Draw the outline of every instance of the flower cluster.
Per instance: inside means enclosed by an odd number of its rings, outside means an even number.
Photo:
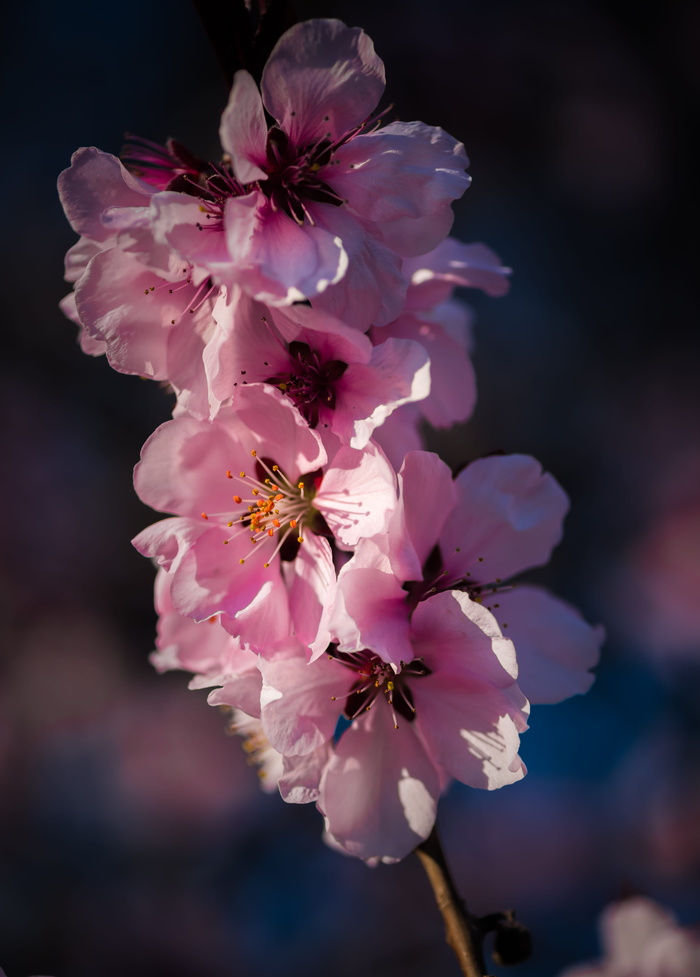
[[[67,254],[65,277],[75,285],[62,308],[80,327],[83,350],[104,355],[116,370],[167,382],[177,396],[173,416],[149,437],[135,471],[135,489],[145,503],[170,516],[146,529],[134,541],[139,551],[157,562],[158,668],[192,671],[192,688],[213,687],[208,701],[228,708],[266,782],[291,803],[315,802],[324,816],[328,843],[367,860],[399,860],[431,832],[438,797],[452,779],[489,789],[515,782],[526,772],[518,750],[532,702],[555,702],[589,688],[601,638],[574,609],[540,588],[512,583],[521,571],[546,562],[559,539],[568,499],[555,480],[527,455],[475,459],[456,476],[421,440],[423,422],[443,428],[470,417],[476,399],[467,310],[452,297],[456,286],[477,287],[496,297],[508,290],[508,270],[488,247],[451,240],[452,204],[469,185],[464,147],[444,131],[419,122],[383,124],[384,67],[365,32],[333,20],[313,20],[291,27],[275,45],[258,85],[246,71],[238,71],[221,124],[222,156],[214,162],[201,160],[173,139],[163,146],[133,137],[120,159],[90,147],[79,150],[58,183],[64,210],[80,239]]]

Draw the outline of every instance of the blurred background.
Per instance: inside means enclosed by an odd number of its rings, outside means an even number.
[[[336,16],[368,31],[387,67],[388,96],[400,118],[440,125],[466,144],[474,183],[456,207],[455,236],[491,245],[514,271],[511,295],[498,301],[473,294],[479,403],[473,421],[431,442],[453,464],[496,449],[532,453],[558,478],[573,499],[565,539],[548,568],[534,575],[608,629],[608,639],[593,691],[561,705],[535,708],[521,748],[530,774],[519,784],[489,795],[457,786],[442,804],[439,823],[459,887],[472,910],[482,913],[513,907],[534,932],[535,957],[512,972],[527,977],[554,977],[565,965],[597,955],[596,919],[605,904],[627,892],[644,892],[671,908],[684,924],[700,922],[700,400],[693,210],[697,200],[696,156],[700,5],[690,2],[644,6],[619,2],[516,0],[299,1],[298,16]],[[57,203],[55,179],[81,144],[119,153],[126,130],[161,142],[174,135],[200,155],[216,159],[218,120],[228,93],[194,8],[183,0],[124,0],[119,5],[37,0],[3,14],[3,157],[0,541],[0,964],[10,977],[161,977],[315,977],[457,975],[427,883],[415,858],[372,870],[323,846],[319,814],[262,793],[237,740],[224,735],[225,719],[177,672],[158,677],[147,661],[153,646],[152,568],[128,543],[154,517],[133,495],[130,472],[145,438],[171,413],[171,400],[157,385],[119,374],[78,351],[75,327],[60,314],[63,254],[75,239]]]

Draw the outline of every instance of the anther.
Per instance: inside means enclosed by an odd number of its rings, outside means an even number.
[[[207,513],[203,512],[201,514],[201,518],[208,520],[209,517],[208,517]]]
[[[254,449],[252,449],[250,453],[253,458],[257,457],[257,451]],[[244,371],[243,371],[241,372],[246,372]]]
[[[230,479],[234,478],[233,477],[232,472],[229,470],[227,470],[226,473],[226,477]]]
[[[239,564],[242,565],[245,563],[245,559],[241,558],[240,560],[239,558]]]
[[[234,495],[233,498],[232,496],[233,500],[236,504],[241,504],[242,500],[242,498],[238,495]]]

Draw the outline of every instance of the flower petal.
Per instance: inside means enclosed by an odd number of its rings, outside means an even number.
[[[296,145],[305,146],[326,137],[334,141],[365,120],[377,105],[385,86],[384,65],[376,54],[371,40],[360,28],[349,28],[337,19],[314,19],[294,25],[280,38],[270,56],[263,72],[261,87],[266,108]]]

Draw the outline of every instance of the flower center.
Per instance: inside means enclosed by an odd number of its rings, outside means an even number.
[[[313,201],[340,206],[344,201],[331,187],[318,176],[319,172],[331,162],[334,147],[327,138],[304,148],[293,147],[284,131],[274,125],[268,132],[267,143],[267,180],[260,181],[260,189],[270,200],[274,208],[282,210],[300,225],[307,221],[313,225],[314,221],[304,201]]]
[[[437,543],[423,565],[423,579],[408,581],[403,584],[403,588],[407,593],[407,600],[412,612],[423,601],[438,593],[455,590],[466,593],[470,599],[485,606],[489,611],[500,606],[498,602],[490,604],[485,601],[514,588],[514,584],[504,584],[500,577],[491,582],[481,582],[474,577],[470,571],[466,571],[460,576],[450,575],[444,567],[442,554]],[[476,563],[483,562],[483,557],[478,557]]]
[[[352,653],[339,652],[335,645],[330,645],[327,655],[329,659],[337,661],[355,673],[356,677],[346,697],[343,715],[347,720],[351,721],[370,709],[375,701],[382,696],[391,710],[395,728],[399,729],[397,715],[411,723],[415,718],[416,712],[409,682],[431,674],[431,670],[427,667],[422,659],[415,659],[409,663],[402,662],[397,666],[386,663],[375,654],[367,649]]]
[[[286,547],[289,560],[293,559],[300,544],[304,542],[303,530],[305,526],[323,531],[323,517],[312,505],[317,486],[317,472],[304,476],[294,484],[277,465],[268,459],[260,458],[255,450],[251,450],[251,456],[255,461],[255,473],[226,471],[226,478],[242,483],[245,487],[244,494],[233,494],[232,499],[238,508],[229,516],[219,513],[215,515],[225,520],[226,527],[234,530],[223,542],[228,545],[235,539],[247,536],[252,547],[275,541],[272,554],[265,553],[266,560],[264,566],[269,567],[271,562],[288,542],[293,545]],[[202,512],[201,517],[207,520],[214,514]],[[241,557],[238,563],[245,564],[247,558]]]
[[[323,406],[334,410],[336,397],[335,384],[347,368],[347,363],[337,360],[322,362],[318,352],[305,343],[293,340],[288,347],[292,363],[290,371],[268,378],[266,382],[273,384],[290,397],[311,427],[316,427],[319,419],[319,411]]]

